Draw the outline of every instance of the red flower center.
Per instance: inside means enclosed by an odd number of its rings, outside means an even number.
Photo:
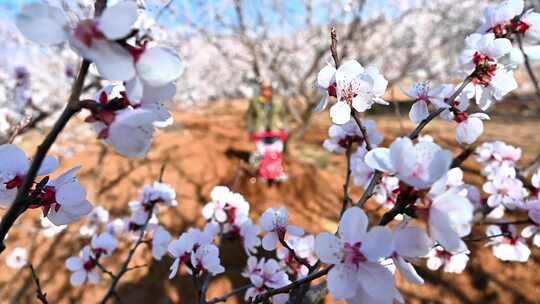
[[[336,83],[331,84],[328,88],[327,91],[329,95],[329,96],[336,97],[337,97],[337,94]]]
[[[436,256],[442,259],[446,260],[450,260],[450,259],[452,256],[452,254],[448,252],[443,249],[436,248]]]
[[[456,114],[455,115],[454,120],[459,123],[460,123],[467,120],[468,118],[468,113],[464,112],[460,112]]]
[[[127,45],[126,48],[133,58],[134,62],[137,63],[146,49],[148,41],[143,41],[141,45],[140,43],[140,46],[136,47],[135,46]]]
[[[473,79],[473,83],[482,85],[487,87],[490,83],[492,78],[495,74],[497,66],[493,59],[483,54],[476,52],[473,56],[473,62],[476,66],[475,74],[475,78]]]
[[[338,143],[341,147],[346,148],[353,144],[354,143],[358,143],[356,144],[360,145],[363,143],[364,139],[362,136],[356,135],[347,135],[347,136],[341,139],[340,139]]]
[[[22,177],[18,175],[13,178],[13,179],[9,181],[4,183],[7,190],[8,189],[12,189],[21,187],[23,182],[23,177]]]
[[[97,28],[97,23],[93,20],[85,20],[78,23],[74,30],[75,37],[79,40],[85,45],[90,48],[95,40],[102,39],[106,36]]]
[[[226,204],[224,209],[227,215],[227,223],[233,225],[235,221],[236,215],[236,208],[228,204]]]
[[[56,191],[54,187],[50,186],[45,186],[43,189],[41,195],[40,193],[41,206],[43,210],[43,216],[47,216],[51,208],[54,206],[56,212],[57,211],[58,211],[61,206],[56,200]]]
[[[530,25],[524,22],[520,21],[519,20],[516,26],[516,30],[520,33],[525,33],[530,27]]]
[[[341,101],[345,101],[346,102],[350,105],[352,105],[352,103],[357,94],[353,89],[352,85],[350,83],[347,88],[345,88],[342,92]]]
[[[83,265],[83,268],[88,272],[92,270],[95,266],[95,263],[91,260],[86,261]]]
[[[358,242],[354,244],[345,243],[344,250],[345,254],[344,257],[344,261],[345,263],[354,265],[358,266],[360,264],[359,263],[367,261],[367,259],[360,250],[362,243]]]

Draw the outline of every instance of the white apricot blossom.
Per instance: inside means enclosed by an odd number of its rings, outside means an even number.
[[[174,240],[169,244],[168,249],[169,254],[175,259],[170,268],[171,271],[169,277],[172,279],[177,273],[181,264],[185,263],[186,265],[191,266],[186,268],[189,274],[198,275],[201,273],[193,273],[191,269],[196,265],[201,266],[198,270],[199,272],[206,271],[213,273],[218,273],[223,272],[223,268],[219,263],[219,248],[212,243],[218,231],[215,225],[208,223],[203,231],[193,228],[184,233],[176,240]]]
[[[323,143],[324,148],[331,152],[338,153],[344,153],[349,146],[356,143],[360,147],[365,147],[366,145],[363,135],[357,123],[353,120],[352,120],[344,124],[333,124],[328,131],[328,138]],[[373,147],[379,145],[383,139],[383,135],[378,132],[376,128],[376,123],[372,120],[366,120],[362,122],[367,132],[368,138],[370,143]]]
[[[70,284],[75,287],[81,286],[87,279],[90,284],[99,284],[100,278],[99,271],[91,253],[91,248],[88,246],[84,246],[79,255],[70,257],[66,260],[65,265],[68,270],[72,272],[70,279]]]
[[[92,236],[91,244],[92,254],[97,260],[101,257],[106,257],[111,255],[118,246],[118,241],[114,236],[107,232],[100,233],[102,234]]]
[[[465,197],[459,194],[454,190],[449,190],[442,194],[435,196],[426,211],[429,234],[433,240],[437,241],[446,251],[453,252],[463,251],[466,246],[461,237],[470,234],[473,217],[474,208],[470,201]],[[422,214],[420,207],[418,211]]]
[[[491,240],[485,246],[491,246],[493,254],[498,258],[504,261],[526,262],[530,256],[531,252],[524,239],[517,232],[515,225],[491,225],[487,227],[486,234]]]
[[[393,232],[394,253],[392,257],[394,263],[399,270],[400,274],[408,281],[415,284],[423,284],[424,280],[419,276],[411,262],[418,260],[419,258],[427,256],[430,250],[433,245],[433,241],[428,236],[425,231],[419,228],[404,224],[398,226]]]
[[[451,85],[441,85],[433,87],[426,82],[414,84],[408,92],[404,93],[415,101],[411,107],[409,114],[409,118],[416,124],[418,124],[429,116],[429,105],[433,104],[438,108],[447,108],[450,106],[445,103],[445,98],[449,97],[453,92],[455,88]]]
[[[148,42],[132,46],[124,41],[133,33],[135,23],[139,17],[137,3],[130,1],[123,1],[105,9],[99,18],[78,21],[73,27],[69,24],[66,14],[59,8],[43,3],[33,3],[25,5],[17,16],[16,25],[27,38],[40,44],[53,45],[69,41],[70,45],[83,57],[95,63],[100,75],[109,80],[127,81],[126,85],[130,99],[139,101],[142,97],[146,87],[163,87],[180,77],[183,71],[183,64],[176,52],[169,48],[154,46],[149,46]]]
[[[437,246],[431,250],[428,256],[427,262],[427,266],[429,269],[434,271],[438,269],[442,266],[444,272],[453,273],[462,273],[464,270],[469,260],[470,250],[465,250],[461,252],[453,253],[446,251],[442,246]]]
[[[16,195],[18,188],[22,186],[24,182],[24,179],[30,167],[30,162],[23,150],[12,144],[0,145],[0,168],[0,208],[6,208],[10,207]],[[45,176],[55,171],[59,167],[59,163],[57,159],[48,155],[43,161],[41,166],[37,173],[37,176]]]
[[[242,276],[249,279],[253,286],[246,291],[245,299],[248,300],[266,292],[270,289],[280,288],[291,283],[286,272],[282,270],[281,265],[274,259],[266,259],[262,258],[259,260],[253,256],[249,256],[246,269],[242,272]],[[288,294],[279,294],[271,297],[272,304],[285,304],[289,298]]]
[[[305,265],[297,262],[293,255],[302,260],[308,265],[312,266],[318,261],[314,251],[315,241],[315,237],[312,235],[307,235],[302,237],[290,236],[286,241],[289,247],[294,251],[294,255],[287,247],[282,247],[277,250],[277,256],[290,274],[296,279],[300,279],[308,275],[310,269]]]
[[[241,194],[233,192],[226,186],[217,186],[212,189],[210,196],[212,200],[203,207],[202,212],[203,216],[208,220],[215,223],[224,224],[224,233],[234,232],[238,232],[243,223],[249,219],[249,211],[250,207],[249,204]]]
[[[322,262],[335,265],[329,272],[327,280],[329,291],[338,299],[353,299],[360,289],[372,298],[384,303],[393,303],[394,299],[402,300],[396,287],[393,275],[380,261],[391,256],[394,250],[391,233],[386,227],[376,226],[367,233],[368,219],[364,211],[357,207],[353,207],[346,210],[341,219],[337,236],[331,233],[323,232],[316,237],[315,244],[315,251]]]
[[[261,225],[262,229],[266,232],[262,240],[262,245],[265,250],[270,251],[274,250],[276,246],[279,241],[284,241],[286,233],[293,236],[302,236],[304,232],[302,228],[292,225],[287,224],[288,218],[288,214],[286,208],[269,208],[262,214],[261,219]]]
[[[322,110],[326,105],[328,96],[335,96],[338,102],[332,106],[330,110],[330,115],[334,123],[339,124],[347,123],[351,118],[351,109],[360,112],[364,112],[370,109],[374,103],[385,104],[389,104],[381,98],[385,93],[388,82],[380,73],[376,67],[370,66],[364,69],[356,60],[349,60],[344,62],[337,70],[329,65],[325,67],[318,73],[318,86],[322,91],[326,90],[324,97],[318,109]]]
[[[420,142],[413,144],[412,140],[406,137],[400,137],[395,140],[389,148],[377,148],[373,149],[366,154],[365,159],[366,164],[374,169],[396,175],[402,181],[418,189],[426,189],[447,172],[452,161],[452,154],[447,150],[443,149],[435,143],[429,142]]]
[[[40,197],[41,203],[37,206],[42,208],[44,216],[47,216],[50,221],[56,225],[64,225],[72,223],[79,220],[83,216],[88,214],[94,209],[86,197],[86,191],[77,179],[76,175],[81,167],[76,167],[69,170],[57,178],[49,181],[42,191]]]
[[[499,101],[504,95],[517,88],[517,83],[513,76],[513,72],[497,62],[497,60],[511,51],[512,47],[510,40],[503,38],[496,38],[493,33],[481,34],[475,33],[468,36],[465,40],[465,48],[460,57],[461,62],[468,73],[474,72],[472,82],[468,85],[475,93],[475,101],[482,110],[486,110],[494,103],[494,99]]]
[[[495,207],[502,205],[509,209],[513,209],[520,205],[528,195],[528,191],[524,187],[522,182],[517,178],[501,176],[497,176],[491,180],[489,180],[483,185],[483,189],[489,196],[486,203],[491,207]]]
[[[152,253],[153,257],[157,260],[161,260],[163,256],[167,253],[169,244],[172,240],[170,233],[164,228],[162,226],[158,226],[153,232],[153,236],[151,244],[152,246]]]
[[[21,247],[15,247],[11,253],[7,258],[6,261],[6,265],[11,268],[14,269],[20,269],[27,265],[28,263],[28,254],[27,250]]]

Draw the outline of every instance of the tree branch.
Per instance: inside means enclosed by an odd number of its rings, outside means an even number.
[[[291,290],[301,286],[323,276],[327,275],[329,271],[333,268],[333,265],[307,276],[302,279],[293,282],[283,287],[270,290],[263,294],[257,296],[253,299],[249,299],[248,303],[262,303],[267,300],[271,297],[278,294],[287,292]]]
[[[130,250],[127,257],[122,266],[119,272],[115,276],[113,273],[112,277],[113,279],[109,288],[107,292],[103,298],[100,303],[104,304],[107,303],[110,298],[116,295],[116,288],[120,280],[125,273],[128,272],[129,268],[128,266],[132,259],[138,247],[143,243],[143,239],[149,222],[153,214],[154,206],[155,208],[155,203],[153,203],[149,211],[148,210],[148,215],[143,225],[140,229],[140,234],[134,246]]]
[[[33,185],[39,169],[49,150],[69,121],[81,108],[78,102],[81,92],[90,64],[89,60],[83,60],[79,73],[72,87],[71,93],[66,106],[60,117],[55,123],[52,129],[41,144],[38,147],[29,169],[24,180],[22,187],[20,187],[12,204],[0,223],[0,253],[5,249],[4,240],[7,233],[13,225],[17,218],[28,208],[29,202],[26,198]]]
[[[351,201],[351,199],[349,195],[349,188],[351,173],[351,143],[349,143],[346,149],[346,154],[345,152],[347,168],[346,177],[343,186],[343,195],[342,208],[340,212],[340,219],[343,214]]]
[[[330,32],[331,36],[331,45],[330,47],[332,56],[335,64],[335,69],[339,68],[340,64],[340,60],[338,54],[337,48],[337,44],[338,40],[337,39],[336,29],[333,25]]]
[[[130,270],[128,266],[134,255],[137,249],[140,245],[144,243],[144,236],[150,220],[152,217],[154,209],[156,205],[159,201],[151,201],[150,204],[150,209],[144,223],[139,230],[140,230],[140,234],[134,246],[130,250],[127,257],[122,266],[120,270],[116,275],[112,275],[113,280],[112,281],[110,287],[100,303],[104,304],[107,303],[110,298],[118,295],[116,291],[116,288],[120,280],[124,274]],[[160,170],[159,182],[162,182],[165,169],[167,163],[163,163]]]
[[[537,79],[534,73],[528,56],[525,51],[524,51],[522,38],[520,33],[516,33],[515,37],[516,36],[519,48],[524,58],[524,64],[525,66],[530,79],[534,86],[537,97],[540,98],[540,87]]]
[[[30,264],[29,267],[31,271],[32,277],[36,285],[36,298],[43,304],[47,304],[49,303],[47,299],[47,294],[42,290],[39,278],[38,277],[32,264]]]
[[[460,166],[468,157],[474,153],[476,147],[477,146],[473,144],[462,151],[459,155],[454,158],[451,164],[450,168],[455,168]]]
[[[226,302],[228,298],[229,298],[242,292],[254,286],[252,284],[248,284],[246,285],[245,285],[235,289],[228,293],[222,296],[218,297],[215,298],[207,302],[207,304],[213,304],[222,302]]]

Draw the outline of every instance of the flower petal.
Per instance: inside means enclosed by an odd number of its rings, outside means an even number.
[[[263,237],[262,241],[262,245],[265,250],[270,251],[274,250],[276,248],[276,244],[278,241],[278,235],[274,232],[269,232]]]
[[[70,279],[70,284],[75,287],[80,286],[83,284],[86,279],[86,271],[84,270],[79,270],[71,274]]]
[[[155,86],[164,86],[180,77],[184,70],[183,62],[175,51],[171,49],[162,47],[155,47],[145,50],[137,62],[136,66],[138,73],[142,79],[150,85]]]
[[[419,276],[414,267],[411,263],[409,263],[402,258],[401,257],[397,257],[397,261],[396,265],[398,268],[400,273],[405,279],[411,283],[419,285],[422,285],[424,282],[423,278]]]
[[[83,263],[80,257],[71,257],[67,259],[65,263],[66,268],[71,271],[74,272],[83,268]]]
[[[58,44],[67,40],[68,36],[66,30],[68,26],[67,18],[61,9],[47,4],[39,3],[33,3],[24,6],[21,11],[17,16],[15,22],[20,31],[29,39],[40,44]]]
[[[357,207],[351,207],[345,211],[340,221],[339,226],[339,234],[343,241],[352,244],[362,241],[365,235],[367,228],[368,224],[368,220],[367,216],[363,210]]]
[[[323,232],[316,237],[315,242],[314,250],[317,255],[321,260],[322,262],[332,264],[338,264],[341,260],[340,256],[341,244],[340,240],[333,234],[327,232]]]
[[[347,103],[338,101],[330,108],[330,115],[333,123],[338,124],[344,124],[351,120],[351,109],[349,105]]]
[[[320,88],[325,89],[327,89],[334,81],[335,83],[335,76],[336,70],[333,66],[327,65],[326,66],[322,68],[319,72],[317,76],[317,84]]]
[[[394,276],[388,269],[382,265],[378,263],[365,262],[359,264],[358,274],[356,279],[368,294],[375,299],[379,299],[383,303],[391,303],[395,296],[400,295],[395,286]]]
[[[357,288],[356,276],[356,272],[351,268],[349,268],[343,264],[337,264],[334,268],[330,270],[328,275],[327,282],[329,291],[339,300],[353,297]]]
[[[406,227],[401,229],[397,229],[394,233],[394,244],[396,252],[400,255],[405,257],[412,258],[421,257],[426,256],[429,252],[433,244],[433,242],[428,236],[426,232],[422,229],[415,227]]]
[[[425,101],[421,100],[414,102],[409,112],[409,117],[414,123],[418,124],[423,120],[429,116],[428,106],[427,105]]]
[[[371,168],[377,170],[389,173],[393,173],[395,170],[393,166],[391,158],[390,149],[386,148],[375,148],[368,152],[365,156],[364,160],[367,165]]]
[[[134,24],[138,17],[137,4],[131,1],[124,1],[104,10],[98,21],[97,28],[110,40],[117,40],[126,37],[131,31]]]
[[[394,250],[393,245],[393,238],[392,234],[388,228],[380,226],[375,226],[367,233],[363,239],[362,243],[361,250],[368,260],[372,262],[375,262],[381,259],[386,258],[390,256]]]

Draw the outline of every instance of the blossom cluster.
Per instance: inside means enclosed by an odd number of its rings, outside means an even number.
[[[393,275],[395,267],[410,282],[420,284],[424,282],[409,262],[426,258],[428,268],[435,270],[441,267],[448,272],[462,272],[465,268],[470,251],[466,242],[474,224],[492,218],[498,219],[486,230],[487,245],[492,247],[494,256],[505,261],[526,261],[531,253],[524,238],[534,236],[533,244],[538,241],[536,224],[527,226],[520,235],[515,225],[501,220],[506,210],[525,209],[531,218],[524,222],[533,224],[538,218],[538,205],[537,174],[533,175],[529,188],[516,167],[522,151],[502,142],[484,143],[476,149],[477,159],[487,180],[481,190],[464,182],[462,170],[454,166],[455,160],[451,152],[435,143],[431,138],[420,138],[415,142],[417,134],[395,139],[388,148],[378,146],[382,140],[377,140],[372,147],[362,146],[362,127],[370,138],[376,128],[373,122],[361,119],[356,114],[370,109],[375,102],[381,103],[386,86],[383,76],[378,75],[376,68],[364,70],[358,62],[348,60],[337,68],[326,66],[319,72],[317,82],[323,97],[319,109],[323,110],[331,96],[338,99],[329,112],[333,122],[324,146],[329,152],[342,153],[346,151],[353,182],[367,190],[378,173],[380,179],[373,190],[377,201],[391,210],[386,215],[396,211],[402,221],[393,231],[384,227],[389,221],[383,216],[380,226],[375,226],[367,232],[368,220],[364,212],[357,207],[348,208],[341,218],[338,234],[322,233],[316,239],[316,252],[322,262],[334,265],[328,275],[328,289],[337,298],[360,303],[404,301],[395,286]],[[459,58],[465,80],[456,86],[451,84],[432,85],[428,82],[417,83],[405,94],[414,100],[408,117],[421,129],[425,123],[438,116],[446,120],[456,122],[456,139],[459,144],[473,144],[483,132],[483,121],[490,118],[485,112],[469,113],[470,100],[474,99],[480,110],[485,111],[518,86],[512,73],[516,65],[509,61],[513,51],[512,40],[514,34],[518,39],[533,37],[540,25],[537,21],[539,15],[531,11],[523,12],[523,1],[510,0],[486,9],[484,25],[465,39],[465,48]],[[358,142],[357,151],[351,154],[351,145]]]
[[[99,17],[72,22],[61,8],[43,3],[33,3],[24,6],[16,19],[17,28],[29,39],[42,45],[58,45],[66,42],[81,56],[94,64],[101,77],[115,83],[102,89],[95,98],[93,107],[89,108],[91,115],[85,120],[93,124],[98,137],[114,147],[120,154],[132,158],[141,158],[145,156],[151,145],[155,128],[162,128],[172,124],[172,117],[163,104],[173,99],[176,89],[173,82],[180,77],[184,69],[181,59],[172,49],[156,45],[155,41],[144,32],[134,27],[140,18],[137,3],[130,1],[121,1],[116,4],[106,8]]]
[[[47,156],[44,160],[37,174],[42,177],[40,181],[32,185],[29,198],[29,209],[41,208],[44,217],[46,217],[55,225],[65,225],[76,221],[83,216],[87,214],[92,210],[92,206],[86,198],[86,191],[75,176],[81,167],[72,168],[55,179],[51,179],[49,175],[55,171],[59,166],[59,160],[51,156]],[[0,146],[0,157],[2,161],[0,164],[0,207],[6,209],[11,207],[19,188],[22,187],[25,181],[25,177],[30,167],[30,163],[23,150],[12,144],[5,144]]]
[[[68,270],[72,272],[70,281],[73,286],[79,286],[87,281],[92,284],[97,284],[101,279],[100,273],[104,268],[103,262],[105,258],[110,257],[118,247],[120,240],[140,242],[147,238],[152,251],[152,255],[156,260],[160,260],[167,253],[167,249],[172,238],[169,232],[159,223],[158,214],[159,208],[169,208],[176,205],[176,192],[168,185],[160,182],[156,182],[151,185],[145,186],[139,200],[130,203],[131,217],[111,219],[107,210],[102,207],[96,207],[87,215],[86,222],[79,230],[82,237],[91,237],[90,244],[83,247],[78,256],[69,257],[65,263]]]

